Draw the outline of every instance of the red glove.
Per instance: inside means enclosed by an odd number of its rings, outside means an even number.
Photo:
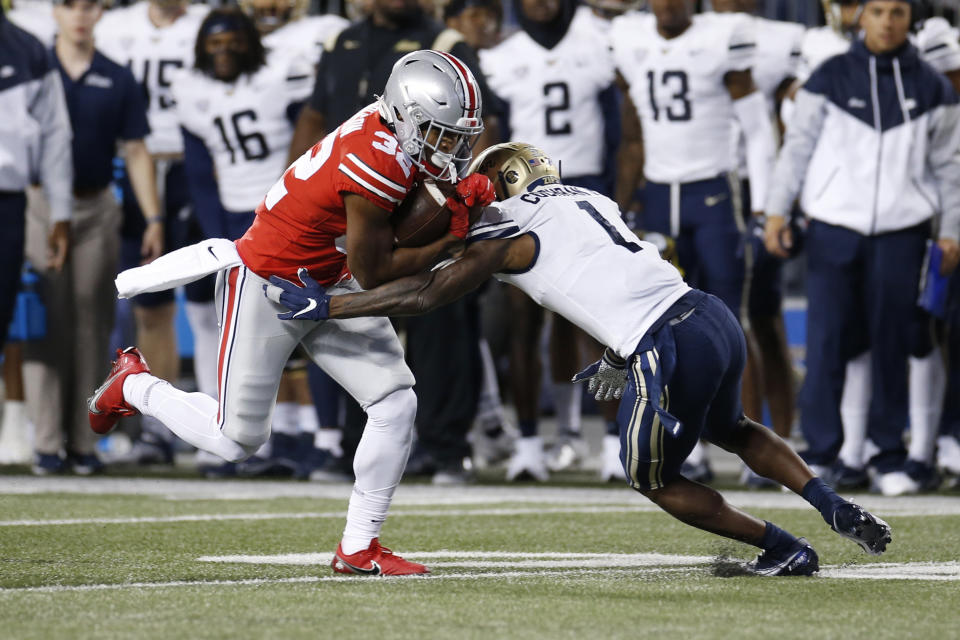
[[[496,195],[494,187],[490,180],[486,175],[474,173],[466,177],[457,184],[456,191],[456,198],[469,207],[478,206],[484,207],[492,203],[495,199]]]
[[[446,204],[451,212],[449,232],[460,239],[465,239],[468,232],[470,221],[470,211],[469,207],[453,197],[447,197]]]
[[[470,221],[470,208],[487,206],[494,201],[496,196],[494,186],[487,176],[475,173],[468,176],[457,184],[455,196],[447,198],[447,206],[451,211],[451,215],[449,232],[459,238],[464,239],[468,232]]]

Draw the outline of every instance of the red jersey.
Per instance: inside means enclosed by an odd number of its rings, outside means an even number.
[[[306,267],[313,278],[325,286],[333,284],[347,273],[345,247],[347,224],[343,192],[356,193],[391,213],[405,196],[416,178],[417,171],[411,160],[401,149],[395,136],[381,120],[375,103],[360,111],[314,146],[291,165],[258,206],[254,223],[236,243],[238,252],[246,266],[264,279],[274,274],[297,283],[297,268]]]

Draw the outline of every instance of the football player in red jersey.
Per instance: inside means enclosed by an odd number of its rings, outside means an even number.
[[[266,440],[283,366],[298,344],[363,407],[369,418],[354,460],[355,484],[350,500],[345,531],[332,563],[339,573],[399,575],[427,573],[425,566],[408,562],[379,545],[378,536],[410,450],[416,407],[413,376],[405,363],[400,342],[386,317],[316,322],[309,306],[278,320],[282,306],[264,298],[261,290],[271,276],[307,283],[317,281],[335,292],[350,293],[424,270],[462,241],[467,232],[469,207],[490,204],[495,194],[489,179],[472,176],[458,183],[456,198],[447,201],[453,211],[449,234],[422,248],[395,248],[390,214],[422,175],[453,182],[469,161],[472,142],[482,130],[480,93],[475,79],[465,65],[451,54],[420,50],[399,59],[380,98],[334,130],[292,164],[259,205],[253,225],[235,245],[214,240],[183,250],[181,261],[173,268],[151,265],[117,281],[124,296],[124,278],[152,280],[151,287],[171,286],[175,278],[219,271],[217,293],[221,330],[219,348],[219,402],[201,393],[186,393],[151,375],[136,347],[121,352],[108,379],[89,400],[91,427],[103,434],[122,416],[138,412],[156,417],[185,441],[233,462],[245,459]]]

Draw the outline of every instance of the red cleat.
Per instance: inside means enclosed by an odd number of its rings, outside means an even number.
[[[88,417],[92,430],[99,434],[106,434],[112,430],[120,417],[135,415],[138,411],[125,402],[123,395],[123,383],[127,376],[134,374],[150,372],[147,362],[136,347],[129,347],[123,350],[117,349],[117,357],[106,380],[88,400]]]
[[[348,555],[344,554],[339,544],[331,565],[335,573],[377,576],[381,575],[390,576],[428,574],[430,569],[421,564],[410,562],[395,554],[391,550],[380,545],[378,538],[374,538],[367,549]]]

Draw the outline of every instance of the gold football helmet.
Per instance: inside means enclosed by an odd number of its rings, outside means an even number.
[[[856,30],[862,8],[859,0],[821,0],[826,20],[827,25],[832,28],[835,32],[846,37],[850,35]],[[847,16],[847,20],[853,19],[851,23],[844,20],[844,7],[856,7],[856,11]]]
[[[501,201],[515,195],[521,194],[544,184],[557,184],[561,182],[559,170],[545,152],[529,144],[516,142],[508,142],[486,148],[471,164],[466,173],[482,173],[490,179],[495,188],[497,199]]]

